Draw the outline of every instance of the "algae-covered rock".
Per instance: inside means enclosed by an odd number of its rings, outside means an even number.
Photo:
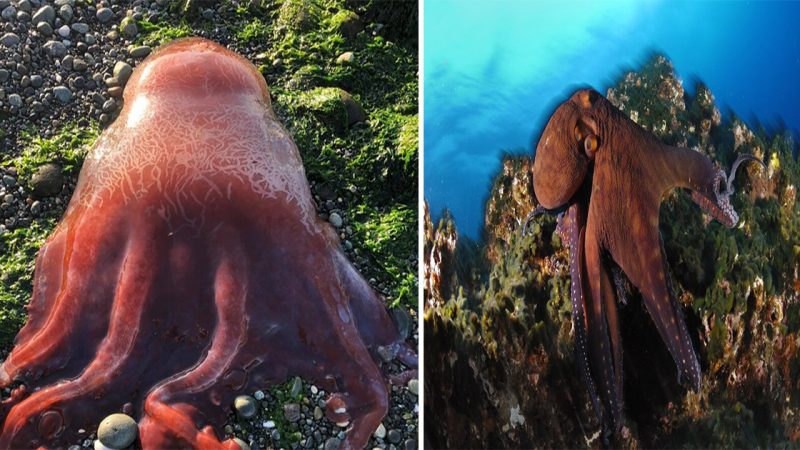
[[[726,169],[740,153],[754,154],[768,163],[765,171],[753,163],[737,174],[732,202],[742,219],[732,230],[710,220],[681,189],[668,194],[661,205],[660,226],[676,298],[683,306],[688,328],[701,362],[703,377],[700,392],[690,392],[678,382],[676,368],[637,292],[630,293],[627,304],[618,304],[624,357],[623,383],[625,406],[622,432],[612,438],[612,445],[628,448],[651,447],[791,447],[800,445],[800,275],[800,206],[796,200],[800,174],[795,145],[788,133],[769,136],[762,130],[752,130],[735,116],[723,121],[709,89],[700,83],[689,97],[667,58],[655,56],[636,72],[627,73],[606,95],[615,105],[663,141],[705,152]],[[425,340],[426,440],[436,447],[601,447],[600,429],[574,361],[568,254],[557,236],[554,217],[540,216],[531,222],[527,236],[521,234],[522,221],[535,204],[529,157],[507,156],[492,187],[486,207],[485,245],[467,263],[460,261],[458,230],[447,214],[436,230],[429,218],[425,223]],[[458,276],[457,268],[468,264],[472,277]],[[427,279],[434,269],[441,276],[436,284]]]
[[[297,106],[302,109],[306,109],[311,111],[326,125],[340,132],[349,126],[366,120],[366,113],[359,103],[347,92],[340,88],[324,87],[320,87],[309,90],[298,98]]]
[[[300,31],[307,30],[315,26],[317,21],[317,17],[314,10],[315,6],[311,0],[284,0],[280,7],[277,21],[278,25],[294,31]]]

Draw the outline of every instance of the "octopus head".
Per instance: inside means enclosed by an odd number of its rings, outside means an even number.
[[[124,97],[126,102],[141,94],[162,96],[169,95],[177,95],[183,98],[204,98],[237,95],[250,96],[270,107],[269,90],[263,77],[254,66],[241,56],[212,41],[199,38],[188,38],[177,40],[161,47],[146,59],[134,73],[126,86]]]
[[[534,190],[539,203],[546,209],[556,209],[565,205],[579,189],[585,179],[591,162],[601,143],[598,134],[598,129],[593,112],[602,97],[593,89],[584,89],[578,91],[569,99],[558,107],[552,115],[543,132],[537,146],[533,168]]]

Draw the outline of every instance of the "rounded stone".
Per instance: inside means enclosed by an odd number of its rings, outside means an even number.
[[[117,79],[119,83],[124,85],[128,79],[131,75],[133,71],[132,67],[124,61],[118,61],[115,65],[113,69],[113,77]]]
[[[53,31],[53,29],[50,23],[46,22],[39,22],[36,26],[36,28],[37,32],[43,36],[48,36],[52,35]]]
[[[112,19],[114,15],[113,11],[110,8],[104,7],[97,10],[96,15],[97,20],[101,23],[107,23]]]
[[[337,213],[336,214],[335,212],[330,214],[329,218],[329,222],[336,228],[340,228],[343,224],[343,220],[341,216]]]
[[[340,65],[345,65],[353,63],[355,61],[355,57],[353,52],[345,52],[340,55],[336,58],[336,63]]]
[[[81,34],[86,34],[89,30],[89,25],[85,23],[78,22],[73,24],[72,23],[71,29]]]
[[[126,17],[121,21],[119,29],[121,34],[126,38],[131,39],[135,37],[138,33],[138,28],[135,21],[130,17]]]
[[[257,405],[256,401],[253,397],[246,395],[240,395],[235,398],[234,403],[234,408],[239,416],[246,419],[251,418],[256,415],[257,411]]]
[[[336,450],[338,449],[340,445],[340,441],[337,437],[332,437],[327,440],[326,441],[324,445],[324,450]]]
[[[388,431],[387,435],[388,441],[394,444],[399,444],[402,439],[402,434],[398,431],[394,429]]]
[[[38,9],[32,18],[33,24],[38,24],[42,22],[52,23],[54,21],[56,13],[53,7],[49,5],[45,5]]]
[[[151,48],[148,46],[139,46],[132,48],[129,52],[130,56],[134,58],[139,59],[143,58],[147,56],[151,53]]]
[[[63,38],[68,38],[70,35],[70,28],[68,25],[64,25],[60,27],[59,27],[57,31],[59,36]]]
[[[233,440],[241,449],[242,450],[250,450],[250,447],[248,443],[241,439],[237,437],[234,437]]]
[[[60,166],[54,163],[48,163],[39,167],[37,171],[31,176],[30,185],[33,196],[37,198],[42,198],[56,195],[61,191],[63,182],[62,170]]]
[[[53,89],[54,96],[61,102],[64,103],[68,103],[72,98],[72,93],[67,87],[63,86],[58,86]]]
[[[48,41],[43,47],[51,57],[58,58],[65,56],[67,52],[67,48],[62,42],[56,41]]]
[[[10,47],[15,46],[20,42],[20,37],[13,33],[5,33],[0,39],[0,44]]]
[[[23,101],[20,95],[18,94],[12,94],[8,96],[8,101],[11,106],[16,107],[20,107],[23,105]]]
[[[138,435],[138,426],[134,419],[128,415],[116,413],[108,416],[100,423],[97,434],[99,441],[104,445],[112,449],[122,449],[126,448],[132,444]]]

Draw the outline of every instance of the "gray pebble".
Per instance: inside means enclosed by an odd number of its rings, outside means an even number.
[[[109,99],[103,103],[102,108],[103,112],[104,112],[108,113],[113,111],[116,107],[116,103],[114,99]]]
[[[45,43],[43,47],[48,53],[51,57],[58,58],[62,57],[66,54],[67,50],[65,45],[61,42],[57,41],[50,41]]]
[[[87,45],[93,45],[96,43],[96,39],[94,35],[92,34],[86,34],[86,37],[85,35],[84,39]]]
[[[320,420],[323,416],[323,412],[320,406],[315,406],[313,413],[314,419],[316,420]]]
[[[73,66],[74,58],[72,55],[67,55],[62,59],[61,63],[61,67],[65,69],[70,71],[73,70]]]
[[[12,94],[8,96],[8,101],[11,106],[19,108],[23,105],[23,101],[20,95],[18,94]]]
[[[96,15],[97,20],[101,23],[106,23],[110,21],[114,17],[114,13],[111,9],[106,7],[102,7],[97,10]]]
[[[295,377],[293,381],[293,383],[290,390],[290,397],[295,398],[299,395],[302,390],[303,385],[302,381],[299,377]]]
[[[53,163],[48,163],[39,167],[30,179],[30,185],[34,198],[43,198],[56,195],[62,190],[63,178],[61,167],[57,164]]]
[[[43,84],[43,79],[41,75],[35,74],[30,77],[31,85],[36,88],[41,87]]]
[[[208,20],[212,19],[214,14],[214,11],[211,9],[205,9],[204,11],[203,9],[202,15],[203,19]]]
[[[324,445],[324,450],[336,450],[338,449],[340,444],[340,440],[336,437],[332,437],[327,440],[326,441]]]
[[[123,61],[118,61],[115,65],[113,69],[113,77],[118,80],[120,84],[124,85],[128,79],[131,75],[133,70],[130,65]]]
[[[341,216],[338,213],[334,212],[335,213],[331,213],[329,217],[329,221],[334,227],[339,228],[343,225],[343,220]]]
[[[249,396],[245,395],[240,395],[235,398],[234,403],[234,408],[239,416],[246,419],[251,418],[256,415],[258,407],[257,403],[255,399]]]
[[[408,383],[408,388],[411,393],[416,396],[418,396],[418,393],[419,383],[418,379],[411,379]]]
[[[417,443],[414,439],[408,439],[404,442],[404,446],[405,450],[415,450],[419,447],[417,447]]]
[[[72,24],[71,29],[81,34],[85,34],[89,31],[89,27],[88,24],[80,22],[75,22],[77,23]]]
[[[10,47],[15,46],[20,42],[20,37],[17,35],[13,33],[7,33],[0,37],[0,44]]]
[[[13,177],[9,175],[4,175],[2,178],[3,184],[8,187],[12,187],[16,185],[16,179]]]
[[[143,58],[147,56],[151,53],[151,48],[148,46],[139,46],[132,48],[129,53],[131,57],[138,59]]]
[[[19,0],[16,5],[18,10],[30,13],[31,11],[32,13],[32,8],[31,4],[29,0]]]
[[[297,422],[301,417],[300,409],[300,405],[296,403],[288,403],[283,406],[285,418],[291,422]]]
[[[53,89],[54,96],[61,102],[64,103],[68,103],[72,98],[72,93],[67,87],[63,86],[58,86]]]
[[[8,70],[4,69],[0,69],[0,83],[4,82],[9,78],[10,74]],[[2,98],[1,94],[0,97],[1,98]]]
[[[73,63],[73,67],[75,71],[81,72],[85,71],[88,67],[88,64],[83,59],[79,58],[75,58],[75,59]]]
[[[107,416],[99,425],[97,435],[99,441],[105,446],[114,449],[124,449],[131,445],[138,435],[138,427],[134,419],[127,415],[118,413]]]
[[[399,431],[393,429],[388,431],[387,436],[388,440],[392,443],[397,444],[401,441],[403,436],[402,435]]]
[[[49,5],[45,5],[38,9],[36,13],[33,15],[32,20],[34,24],[38,24],[42,22],[52,23],[55,18],[55,11],[53,7]]]
[[[0,17],[1,17],[6,20],[11,20],[16,17],[16,8],[13,7],[15,6],[9,6],[5,8],[0,13]]]
[[[67,24],[71,21],[74,16],[73,7],[69,4],[65,4],[60,7],[58,13],[59,17],[61,17]]]
[[[51,25],[47,22],[41,22],[36,25],[36,28],[37,32],[43,36],[49,36],[53,33],[53,29]]]
[[[22,22],[26,22],[30,21],[31,18],[30,13],[23,11],[18,11],[17,14],[17,20]]]
[[[59,35],[63,38],[68,38],[70,35],[70,28],[68,25],[64,25],[60,27],[59,27],[57,31]]]
[[[11,3],[10,0],[0,0],[0,11],[1,11],[12,4]]]
[[[39,201],[34,201],[31,205],[31,210],[30,208],[31,213],[33,216],[37,216],[41,213],[42,209],[41,202]]]
[[[138,28],[134,20],[130,17],[125,17],[122,21],[119,28],[121,35],[129,39],[135,38],[138,33]]]

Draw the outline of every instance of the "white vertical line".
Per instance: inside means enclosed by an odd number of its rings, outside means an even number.
[[[418,279],[418,323],[419,343],[418,356],[419,360],[418,371],[419,388],[418,399],[419,410],[418,417],[418,449],[424,448],[425,418],[424,407],[425,402],[424,395],[425,387],[424,364],[425,342],[423,316],[424,303],[423,298],[424,272],[423,267],[424,261],[423,257],[424,215],[423,207],[424,195],[424,98],[424,0],[418,0],[418,47],[419,51],[418,60],[418,72],[419,86],[418,105],[419,110],[418,121],[418,136],[419,140],[418,155]]]

